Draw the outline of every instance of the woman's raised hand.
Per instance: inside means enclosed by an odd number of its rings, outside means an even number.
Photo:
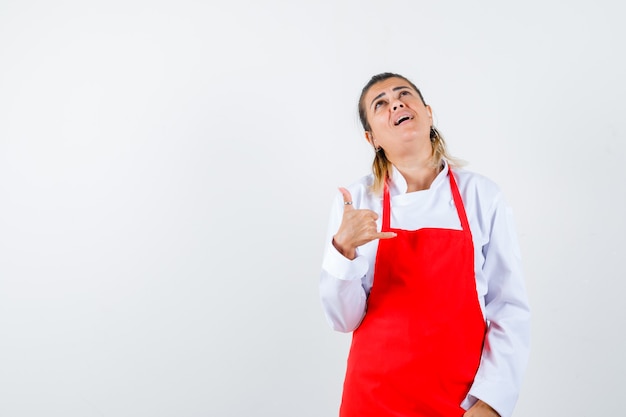
[[[346,189],[340,186],[339,190],[343,196],[344,204],[344,210],[341,224],[337,232],[333,238],[333,245],[342,255],[351,260],[356,258],[356,248],[375,239],[386,239],[395,237],[397,233],[391,232],[378,232],[376,221],[379,217],[374,211],[365,209],[355,209],[352,204],[352,198],[350,192]]]

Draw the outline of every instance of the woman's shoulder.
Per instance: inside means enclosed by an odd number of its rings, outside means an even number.
[[[495,198],[501,194],[501,189],[497,183],[484,175],[464,168],[452,167],[453,172],[459,188],[464,195],[470,194],[474,194],[482,199],[491,199]]]
[[[356,192],[366,192],[370,189],[372,185],[374,180],[374,176],[370,173],[359,178],[355,181],[348,185],[346,188],[351,191],[353,190]]]
[[[350,193],[356,208],[360,207],[363,208],[368,207],[372,204],[372,200],[376,198],[372,193],[372,186],[374,182],[374,177],[371,173],[361,177],[346,187]]]

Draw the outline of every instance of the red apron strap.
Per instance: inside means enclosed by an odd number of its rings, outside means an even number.
[[[467,218],[463,202],[455,179],[453,173],[451,169],[449,169],[450,184],[453,197],[459,218],[460,218],[462,228],[471,236],[471,232]]]
[[[390,200],[388,184],[387,178],[384,183],[383,201],[383,205],[382,214],[383,215],[381,232],[385,232],[390,230],[390,214],[391,210],[390,205]]]

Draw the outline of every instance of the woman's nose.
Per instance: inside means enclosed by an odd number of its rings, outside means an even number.
[[[398,108],[402,108],[404,107],[403,103],[399,102],[395,103],[394,103],[392,107],[393,111],[397,110]]]

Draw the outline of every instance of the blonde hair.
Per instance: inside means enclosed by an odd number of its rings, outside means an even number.
[[[363,127],[366,132],[371,132],[371,128],[367,119],[365,107],[363,102],[366,94],[373,85],[389,78],[399,78],[407,82],[418,94],[422,102],[426,105],[423,97],[419,89],[407,78],[397,74],[391,73],[382,73],[372,77],[368,83],[364,86],[360,96],[358,106],[359,117]],[[433,168],[440,167],[444,159],[447,161],[450,166],[461,166],[462,162],[450,156],[447,150],[444,138],[435,126],[431,126],[430,137],[432,147],[431,162]],[[380,194],[382,192],[386,179],[391,176],[392,164],[387,158],[382,148],[377,148],[372,166],[372,170],[374,175],[374,182],[371,187],[371,191],[376,194]]]

